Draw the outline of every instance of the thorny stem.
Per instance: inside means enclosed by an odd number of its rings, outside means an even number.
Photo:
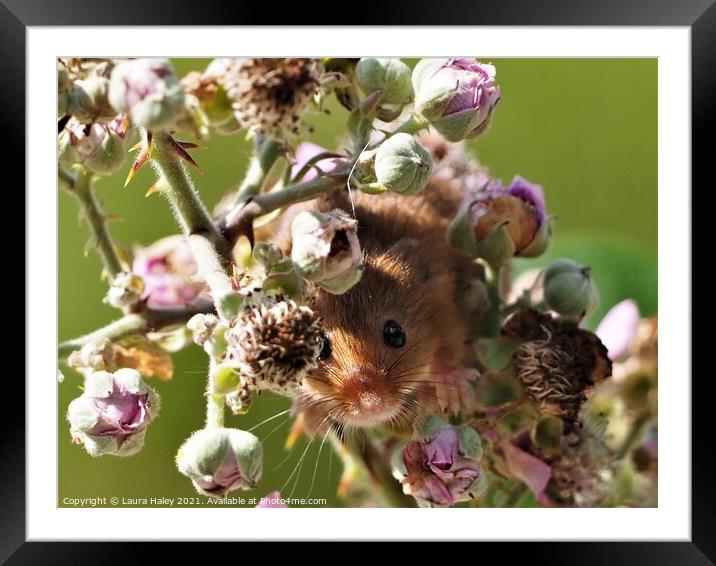
[[[166,182],[166,186],[162,193],[167,197],[181,227],[186,236],[197,234],[207,238],[221,255],[228,257],[230,249],[228,244],[214,224],[185,170],[180,158],[175,148],[175,143],[169,132],[161,130],[154,132],[152,157]]]
[[[58,347],[58,358],[63,359],[76,350],[92,340],[104,337],[113,341],[129,335],[140,334],[155,331],[159,331],[172,326],[185,323],[193,316],[198,313],[206,313],[213,312],[214,308],[210,303],[205,302],[195,307],[164,309],[146,309],[142,312],[129,314],[101,328],[83,336],[60,343]]]
[[[234,242],[242,235],[247,235],[253,244],[253,220],[261,216],[283,207],[311,199],[323,193],[340,187],[345,184],[349,169],[343,170],[313,179],[304,183],[294,184],[279,190],[273,191],[259,195],[245,202],[240,203],[227,213],[220,222],[221,229],[226,239],[230,242]]]
[[[262,141],[257,139],[256,146],[256,150],[251,159],[246,176],[238,190],[237,202],[242,202],[249,198],[258,195],[272,167],[281,153],[281,145],[276,141],[269,138]]]
[[[101,257],[105,270],[109,277],[113,277],[123,271],[121,263],[117,255],[112,238],[107,228],[105,216],[94,194],[92,187],[93,175],[83,167],[78,167],[76,177],[74,177],[60,168],[61,185],[76,197],[89,224],[93,240]]]
[[[394,478],[386,461],[386,456],[379,451],[369,435],[362,433],[364,438],[356,438],[346,439],[345,446],[353,457],[363,464],[374,484],[379,488],[381,496],[386,504],[392,507],[415,507],[415,500],[403,493],[400,483]]]
[[[175,143],[167,131],[154,132],[154,150],[151,156],[156,162],[166,183],[163,192],[167,197],[187,238],[189,247],[196,261],[198,274],[208,284],[218,312],[223,318],[231,317],[224,304],[234,295],[230,280],[225,270],[225,259],[230,256],[231,246],[215,226],[186,173],[175,148]]]

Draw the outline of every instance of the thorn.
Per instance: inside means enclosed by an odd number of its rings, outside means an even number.
[[[125,219],[121,216],[116,214],[104,214],[103,219],[107,222],[119,221],[123,221]]]
[[[156,193],[162,192],[161,191],[161,189],[156,185],[152,185],[147,191],[145,194],[145,197],[148,197]]]
[[[201,146],[198,144],[193,142],[183,141],[178,141],[177,139],[177,143],[186,149],[206,149],[206,147]]]
[[[183,144],[196,145],[191,142],[177,142],[174,138],[170,136],[169,138],[171,142],[173,148],[180,158],[184,159],[186,161],[196,168],[199,173],[203,175],[203,173],[196,162],[189,154],[186,150]]]
[[[126,187],[136,174],[141,167],[148,161],[150,157],[147,148],[143,147],[139,154],[137,156],[131,167],[127,177],[123,186]]]

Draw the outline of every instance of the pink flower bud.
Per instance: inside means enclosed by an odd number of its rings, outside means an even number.
[[[416,433],[416,439],[408,442],[396,455],[393,459],[394,476],[402,483],[404,492],[415,497],[421,506],[449,506],[472,498],[482,489],[484,478],[480,464],[482,456],[481,441],[475,430],[467,426],[458,427],[449,425],[440,417],[434,416],[428,418]]]
[[[84,393],[69,404],[67,417],[71,426],[71,433],[74,441],[83,444],[88,453],[93,456],[108,454],[126,456],[134,454],[142,448],[147,425],[157,416],[159,408],[159,399],[154,390],[145,384],[139,372],[133,369],[123,368],[113,373],[98,371],[91,374],[86,378]]]
[[[147,300],[148,307],[156,308],[167,308],[183,306],[197,297],[205,288],[204,283],[196,279],[197,266],[184,236],[175,235],[160,239],[148,247],[136,251],[133,266],[133,272],[142,277],[144,284],[144,290],[142,298]]]
[[[500,96],[500,88],[494,82],[496,70],[493,65],[480,63],[472,59],[423,59],[415,67],[412,78],[415,95],[415,107],[431,124],[440,133],[451,142],[476,137],[487,128]]]
[[[490,181],[479,190],[468,193],[458,214],[449,227],[448,237],[453,247],[468,255],[482,258],[494,265],[500,265],[513,256],[535,257],[544,252],[551,238],[551,219],[546,216],[544,196],[542,187],[532,184],[517,175],[508,188],[503,188],[500,181]]]

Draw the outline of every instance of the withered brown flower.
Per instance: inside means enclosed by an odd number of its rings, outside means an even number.
[[[506,321],[503,330],[505,335],[523,341],[514,354],[516,374],[524,386],[527,394],[544,413],[561,417],[575,422],[581,407],[594,385],[611,375],[612,366],[606,348],[595,334],[578,326],[574,322],[558,318],[530,309],[516,313]]]
[[[248,379],[253,386],[283,392],[291,391],[300,385],[305,374],[316,367],[320,348],[320,339],[321,327],[319,319],[309,307],[300,305],[289,299],[271,299],[267,297],[262,301],[246,306],[232,322],[226,335],[228,344],[227,361],[237,366],[243,378]]]
[[[239,123],[245,128],[256,127],[267,135],[281,140],[289,133],[297,134],[307,106],[318,91],[318,69],[316,60],[307,58],[244,58],[230,60],[223,78],[223,84],[232,103]]]

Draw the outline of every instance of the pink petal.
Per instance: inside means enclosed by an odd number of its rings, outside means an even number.
[[[612,361],[618,359],[625,355],[635,335],[640,318],[639,310],[635,301],[631,299],[626,299],[611,308],[601,321],[595,332],[607,349],[609,357]]]
[[[502,441],[500,445],[510,472],[518,479],[526,484],[538,499],[541,498],[551,476],[551,468],[546,463],[534,456],[520,449],[508,441]]]

